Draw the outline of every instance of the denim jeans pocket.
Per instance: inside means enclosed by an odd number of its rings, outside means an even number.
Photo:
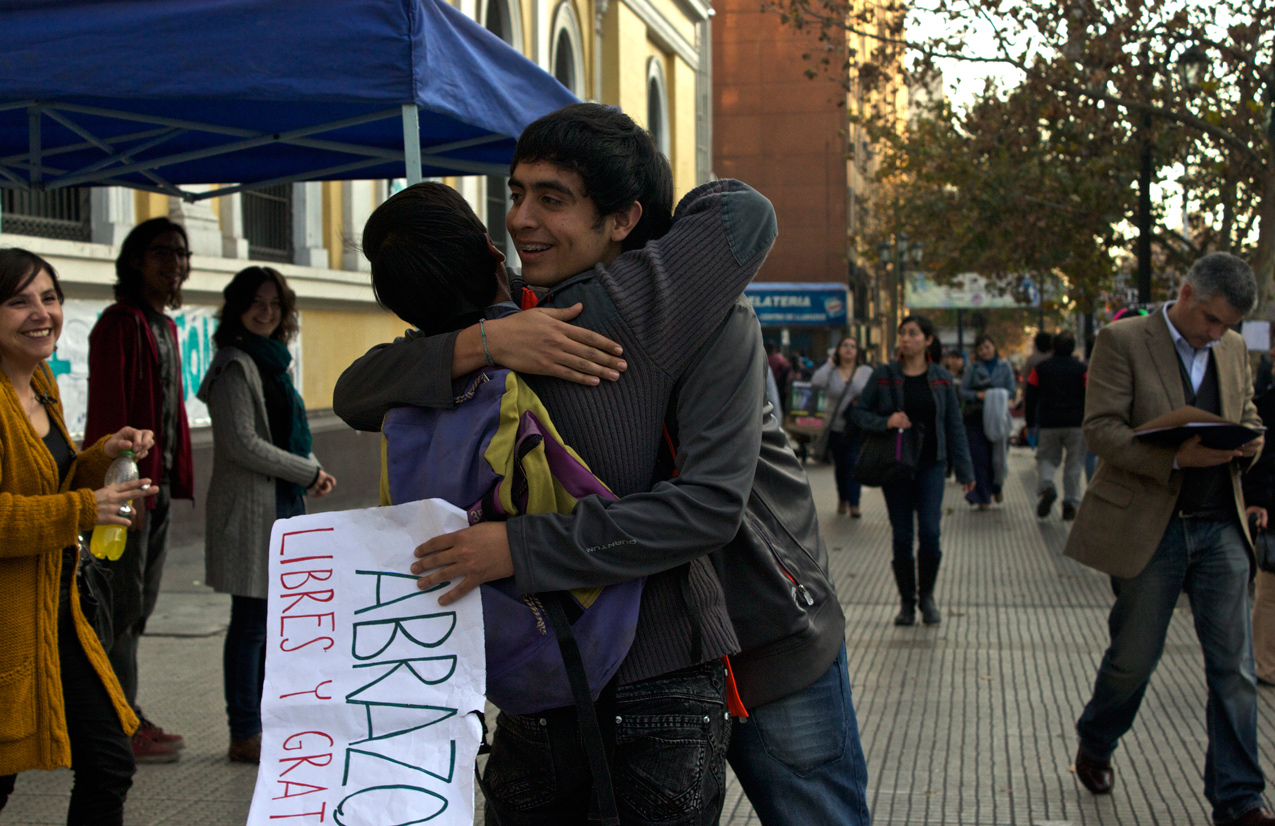
[[[556,792],[553,755],[548,733],[535,716],[517,716],[500,713],[484,778],[485,790],[500,808],[515,811],[525,811],[545,805],[554,799]]]
[[[841,758],[845,750],[847,738],[846,676],[835,669],[804,691],[778,701],[763,705],[751,711],[751,717],[745,725],[754,726],[767,754],[799,775],[805,775]]]
[[[724,759],[725,716],[719,710],[716,721],[708,714],[645,715],[631,714],[621,716],[617,722],[613,780],[617,796],[624,806],[645,822],[682,822],[705,804],[705,786],[716,773],[711,770],[711,761]]]

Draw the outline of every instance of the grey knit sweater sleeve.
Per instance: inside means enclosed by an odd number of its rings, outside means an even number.
[[[656,365],[672,377],[681,376],[690,360],[760,268],[778,235],[774,208],[767,198],[741,181],[726,179],[701,185],[683,197],[676,210],[672,229],[663,237],[616,259],[611,265],[599,268],[599,278],[614,300],[623,322],[643,345]]]
[[[451,367],[457,331],[429,337],[413,330],[391,343],[377,345],[350,365],[338,379],[333,396],[333,411],[355,430],[378,432],[385,415],[393,407],[406,406],[445,409],[453,406]]]
[[[755,474],[760,448],[766,365],[757,318],[745,301],[739,300],[712,339],[694,357],[694,364],[677,387],[675,412],[680,442],[677,453],[678,476],[672,481],[658,483],[653,490],[609,502],[586,496],[570,514],[537,514],[510,519],[507,526],[517,585],[521,593],[606,585],[667,570],[726,545],[738,531]]]

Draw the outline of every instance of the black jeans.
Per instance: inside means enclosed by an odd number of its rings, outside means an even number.
[[[123,731],[118,715],[106,689],[81,647],[69,609],[63,604],[59,612],[58,649],[61,671],[61,682],[74,778],[67,818],[68,826],[120,826],[123,822],[123,809],[135,768],[130,738]],[[0,776],[0,811],[14,788],[16,775]]]
[[[108,657],[129,703],[135,710],[138,681],[137,649],[147,621],[154,609],[158,597],[166,553],[166,539],[169,523],[169,484],[161,481],[152,510],[147,510],[140,529],[128,532],[125,551],[119,560],[104,562],[112,573],[111,587],[113,600],[112,618],[115,640]]]
[[[621,819],[624,825],[673,824],[680,826],[709,826],[717,823],[724,803],[725,755],[729,743],[730,721],[726,709],[724,668],[719,662],[710,662],[604,692],[597,706]],[[487,826],[570,826],[598,821],[592,783],[574,707],[523,716],[500,715],[484,780],[487,792],[486,821]]]

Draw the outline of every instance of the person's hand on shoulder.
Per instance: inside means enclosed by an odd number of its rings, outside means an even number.
[[[582,312],[584,306],[578,303],[569,308],[535,308],[485,322],[487,348],[493,362],[517,372],[554,377],[581,384],[598,385],[603,378],[615,382],[628,365],[621,357],[623,352],[619,344],[593,331],[568,323]]]

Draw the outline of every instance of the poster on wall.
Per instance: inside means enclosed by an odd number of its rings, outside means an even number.
[[[63,327],[56,351],[49,363],[58,382],[68,429],[77,437],[84,432],[87,403],[89,334],[97,320],[110,302],[103,300],[67,299],[63,306]],[[175,321],[182,358],[183,399],[189,423],[192,427],[208,425],[210,421],[207,408],[195,395],[215,353],[212,337],[217,325],[216,313],[219,308],[205,305],[189,305],[167,312]],[[289,346],[293,356],[291,373],[298,392],[302,392],[299,336]]]
[[[247,825],[260,826],[276,823],[382,826],[430,823],[434,826],[472,826],[474,815],[474,763],[481,739],[486,673],[482,604],[478,589],[443,609],[437,602],[450,583],[422,592],[408,570],[416,544],[469,525],[465,512],[441,500],[425,500],[389,507],[310,515],[274,522],[270,545],[266,672],[261,711],[263,730],[260,766]]]

